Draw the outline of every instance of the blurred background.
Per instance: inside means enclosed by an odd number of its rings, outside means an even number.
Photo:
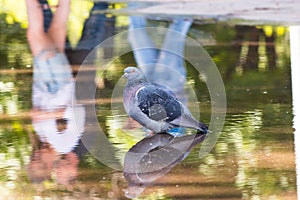
[[[187,35],[201,44],[214,61],[220,72],[225,86],[227,98],[227,112],[224,128],[214,148],[206,157],[199,159],[198,154],[201,145],[196,146],[185,160],[177,165],[167,174],[148,187],[138,199],[275,199],[296,199],[296,178],[295,165],[291,84],[291,75],[289,27],[274,25],[249,25],[245,22],[238,24],[199,19],[194,21]],[[62,159],[68,164],[62,166],[63,170],[75,170],[72,182],[59,181],[58,175],[55,170],[50,172],[37,183],[33,183],[28,171],[35,151],[33,131],[29,114],[32,106],[31,96],[32,78],[32,59],[26,38],[27,19],[24,1],[2,0],[0,4],[0,136],[0,199],[125,199],[122,189],[126,188],[126,181],[121,172],[110,168],[100,162],[87,152],[77,155],[77,161],[73,161],[71,157]],[[93,47],[88,41],[100,35],[97,42],[128,29],[129,21],[127,13],[117,11],[128,6],[124,3],[110,3],[96,7],[92,1],[72,1],[68,27],[68,45],[66,51],[75,74],[85,57]],[[113,60],[105,72],[93,66],[94,82],[96,89],[96,114],[99,124],[115,150],[115,158],[123,165],[125,153],[145,135],[130,131],[134,125],[125,114],[113,116],[120,111],[111,109],[111,97],[113,90],[123,73],[123,69],[129,65],[136,65],[133,54],[130,52]],[[211,114],[211,106],[210,95],[205,83],[205,79],[190,63],[186,62],[187,82],[194,90],[198,101],[191,104],[201,110],[201,121],[209,122]],[[97,59],[111,59],[120,47],[118,41],[114,41],[113,46],[98,49],[93,65],[97,65]],[[152,26],[168,28],[170,22],[169,17],[159,18],[150,17],[147,22]],[[95,24],[102,24],[97,31],[94,25],[85,27],[87,19],[93,19]],[[85,28],[93,27],[95,31],[86,35]],[[117,104],[122,104],[121,99],[112,99]],[[52,153],[39,151],[42,155],[48,156]],[[49,1],[50,5],[55,5],[56,1]]]

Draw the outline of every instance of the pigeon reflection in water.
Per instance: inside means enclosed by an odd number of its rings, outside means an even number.
[[[150,137],[147,137],[140,141],[136,144],[127,152],[125,156],[124,167],[124,176],[128,182],[128,188],[124,190],[126,197],[130,198],[134,198],[138,196],[145,190],[147,186],[151,185],[157,179],[163,176],[168,173],[171,169],[182,161],[187,157],[193,147],[198,144],[204,141],[206,134],[200,133],[192,135],[188,135],[180,137],[175,137],[167,133],[159,133]]]

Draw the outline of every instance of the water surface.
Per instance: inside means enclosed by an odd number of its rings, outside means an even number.
[[[175,166],[165,175],[159,178],[145,189],[137,199],[296,199],[296,180],[292,120],[292,109],[289,43],[289,31],[287,27],[279,26],[252,26],[217,23],[208,24],[197,21],[192,26],[187,35],[201,43],[218,67],[225,85],[227,101],[227,113],[224,127],[215,147],[206,157],[199,159],[200,145],[195,146],[186,159]],[[32,61],[26,39],[24,19],[12,18],[12,14],[4,10],[0,12],[0,74],[1,78],[0,85],[0,149],[0,191],[2,199],[62,199],[125,199],[123,190],[128,186],[122,172],[109,168],[87,152],[80,156],[76,179],[67,184],[59,184],[53,170],[50,177],[38,183],[33,183],[28,176],[28,168],[34,149],[32,143],[33,131],[29,114],[31,107]],[[115,159],[123,165],[125,153],[146,135],[120,110],[114,108],[122,107],[122,99],[118,98],[112,100],[118,107],[111,107],[111,96],[125,66],[135,64],[132,51],[114,61],[114,65],[103,74],[98,71],[95,75],[97,88],[96,93],[96,113],[98,122],[115,150]],[[187,81],[194,89],[198,102],[188,102],[192,111],[200,108],[202,121],[209,122],[211,114],[210,96],[202,76],[187,62]],[[115,33],[128,29],[126,16],[118,16],[111,30]],[[101,50],[99,59],[108,59],[119,49],[117,40],[112,47]],[[167,27],[168,21],[150,21],[154,25]],[[73,47],[77,45],[73,33],[69,33]],[[73,65],[74,69],[80,65],[74,61]],[[74,168],[64,168],[72,171]]]

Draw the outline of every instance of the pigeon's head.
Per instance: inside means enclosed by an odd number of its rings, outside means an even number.
[[[139,68],[130,66],[130,67],[125,68],[124,71],[124,75],[122,77],[126,78],[130,81],[137,81],[146,80],[145,76],[144,75],[140,69]]]

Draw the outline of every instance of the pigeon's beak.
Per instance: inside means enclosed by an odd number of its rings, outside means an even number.
[[[128,77],[128,73],[124,73],[121,78],[127,78]]]

